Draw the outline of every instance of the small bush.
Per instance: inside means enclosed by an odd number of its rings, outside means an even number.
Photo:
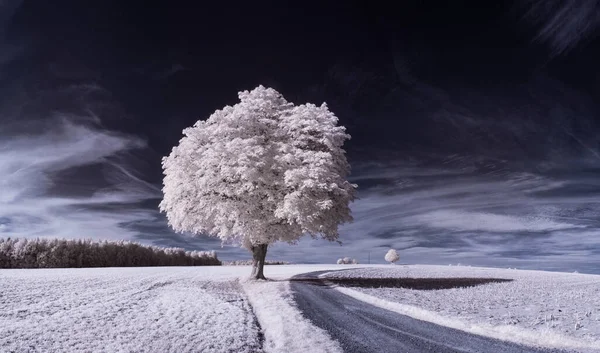
[[[399,260],[399,256],[396,250],[394,249],[390,249],[386,254],[384,257],[385,260],[393,264],[394,263]]]

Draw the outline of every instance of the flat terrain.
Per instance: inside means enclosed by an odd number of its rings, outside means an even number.
[[[301,352],[314,347],[323,352],[338,352],[337,345],[326,334],[302,318],[291,302],[287,279],[295,274],[336,267],[323,265],[307,266],[268,266],[266,272],[278,281],[259,283],[245,283],[239,280],[251,274],[248,266],[165,267],[123,268],[0,270],[0,352],[178,352],[276,352],[287,346],[289,352]],[[296,338],[299,331],[312,339],[303,341]]]
[[[447,266],[323,265],[291,265],[287,266],[267,266],[265,272],[270,281],[245,281],[251,270],[247,266],[61,269],[0,270],[0,352],[288,352],[315,352],[338,353],[361,347],[358,351],[368,351],[374,346],[387,350],[395,339],[405,344],[425,341],[433,347],[445,347],[446,351],[458,350],[463,343],[482,342],[518,350],[521,344],[537,344],[552,349],[575,349],[579,352],[600,351],[600,276],[573,274]],[[347,334],[352,324],[380,339],[366,338],[348,348]],[[324,278],[300,276],[290,281],[293,276],[325,270]],[[467,338],[474,334],[492,338]],[[314,315],[315,310],[321,314],[321,320]]]
[[[536,343],[548,346],[600,350],[600,276],[585,274],[453,266],[403,265],[387,265],[328,273],[323,276],[334,282],[338,290],[355,298],[419,319],[475,333],[522,343]],[[455,281],[471,286],[444,286]],[[491,280],[487,285],[477,285],[477,281]]]
[[[363,353],[388,353],[403,352],[408,353],[431,352],[488,352],[523,353],[562,352],[555,349],[542,349],[525,346],[477,335],[415,319],[383,309],[345,295],[331,287],[317,277],[322,271],[294,276],[291,287],[300,310],[318,326],[325,330],[342,345],[344,352]],[[458,278],[455,280],[449,279],[429,281],[427,288],[462,286],[466,284],[478,285],[489,282],[489,280],[465,279]],[[337,283],[373,286],[383,281],[362,281],[358,278],[352,280],[346,277]],[[423,288],[423,283],[409,281],[410,284]],[[407,283],[389,283],[394,281],[388,280],[386,284],[407,285]]]
[[[0,270],[0,352],[175,352],[257,352],[261,347],[259,328],[241,286],[232,274],[226,273],[229,268],[207,267],[198,268],[129,268],[22,270]]]

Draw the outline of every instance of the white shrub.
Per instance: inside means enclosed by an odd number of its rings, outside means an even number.
[[[394,249],[390,249],[386,254],[384,258],[387,261],[391,263],[393,263],[399,260],[399,256],[396,250]]]
[[[355,259],[349,257],[346,257],[338,259],[337,264],[358,264],[358,261]]]

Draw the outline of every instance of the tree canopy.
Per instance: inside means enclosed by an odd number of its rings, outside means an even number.
[[[216,111],[205,121],[201,120],[183,131],[183,137],[162,163],[164,175],[163,199],[159,207],[166,215],[170,226],[176,231],[220,237],[223,243],[239,244],[252,251],[255,247],[268,245],[278,241],[294,243],[304,234],[333,241],[339,238],[338,225],[352,221],[349,205],[354,199],[356,185],[345,179],[351,171],[342,146],[350,137],[326,105],[303,104],[297,106],[287,101],[275,89],[258,86],[255,90],[239,92],[240,103]]]
[[[399,256],[396,250],[394,249],[390,249],[386,254],[384,258],[385,258],[385,260],[391,263],[393,263],[399,260]]]

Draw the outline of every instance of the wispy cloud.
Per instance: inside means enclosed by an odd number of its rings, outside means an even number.
[[[600,255],[600,228],[597,219],[600,210],[597,106],[592,99],[542,74],[492,90],[473,89],[457,84],[445,88],[419,79],[419,70],[407,66],[414,62],[398,56],[388,69],[385,65],[336,67],[330,72],[331,80],[314,93],[324,97],[356,137],[351,142],[352,181],[359,184],[359,199],[352,206],[355,222],[341,227],[343,245],[305,238],[296,246],[277,244],[269,251],[269,258],[300,262],[333,262],[343,255],[381,263],[388,248],[399,248],[403,262],[447,263],[557,269],[585,268],[600,272],[596,261]],[[156,245],[219,250],[220,258],[233,259],[250,256],[245,250],[235,247],[220,248],[219,240],[172,233],[156,207],[161,194],[156,176],[161,161],[141,137],[108,129],[128,117],[118,106],[127,94],[116,98],[103,84],[114,78],[83,65],[76,56],[58,55],[57,63],[22,61],[24,65],[13,65],[22,51],[0,39],[0,236],[134,239]],[[567,35],[558,32],[562,20],[544,12],[540,26],[549,39],[556,40],[559,51],[584,38],[572,31],[580,26],[567,21]],[[177,64],[163,66],[151,64],[137,72],[152,78],[155,85],[187,68]]]
[[[536,39],[546,43],[552,48],[554,54],[561,54],[574,48],[583,40],[593,36],[600,27],[600,1],[596,0],[574,0],[570,1],[552,0],[522,0],[521,4],[526,10],[524,19],[536,26],[538,32]]]
[[[160,188],[147,181],[134,166],[148,150],[146,142],[139,137],[109,130],[101,122],[107,116],[105,107],[117,105],[103,96],[110,96],[99,84],[80,76],[76,80],[52,82],[55,72],[49,64],[49,77],[45,78],[30,74],[29,70],[13,72],[5,71],[7,75],[0,75],[0,86],[2,90],[0,109],[0,237],[49,237],[119,239],[134,239],[139,232],[127,226],[133,223],[162,220],[155,207],[148,207],[147,203],[155,201],[161,196]],[[9,65],[15,63],[26,52],[16,50],[3,39],[0,32],[0,73]],[[0,27],[4,26],[18,5],[15,1],[0,2]],[[48,85],[38,85],[40,79],[47,81]]]
[[[595,272],[600,270],[588,261],[591,257],[595,258],[600,247],[600,223],[593,216],[600,208],[597,195],[573,193],[574,189],[591,181],[569,175],[566,179],[540,175],[524,177],[521,173],[493,178],[478,174],[465,174],[458,176],[451,170],[418,169],[413,166],[401,168],[396,164],[392,170],[379,169],[355,178],[365,180],[369,178],[388,178],[389,183],[381,183],[362,191],[352,208],[355,222],[342,227],[342,246],[321,241],[306,239],[297,246],[277,245],[271,255],[280,258],[289,258],[299,261],[325,261],[325,252],[332,263],[337,257],[348,256],[358,258],[360,262],[384,263],[383,257],[388,248],[400,249],[402,261],[437,264],[460,263],[473,265],[572,270]],[[398,187],[393,183],[400,176],[407,180],[405,187]],[[321,249],[318,253],[310,251],[315,248]]]
[[[600,267],[594,264],[600,249],[600,224],[596,216],[600,211],[600,193],[598,147],[597,105],[586,95],[542,73],[523,83],[507,84],[501,91],[473,90],[463,86],[442,88],[411,78],[411,91],[390,88],[375,105],[386,109],[370,112],[365,122],[372,136],[394,144],[365,147],[358,160],[353,160],[352,181],[359,185],[359,198],[352,207],[355,222],[342,227],[342,246],[315,240],[303,240],[296,248],[283,245],[275,246],[271,255],[306,261],[335,261],[336,257],[351,256],[361,260],[382,263],[385,252],[391,247],[401,250],[402,261],[435,264],[459,263],[477,265],[600,272]],[[386,140],[383,135],[389,132],[392,137]],[[366,83],[361,89],[370,89]]]
[[[48,117],[44,122],[26,121],[27,128],[19,129],[21,124],[12,123],[13,129],[0,131],[0,215],[1,233],[6,236],[83,237],[123,239],[133,238],[134,232],[122,227],[123,223],[145,220],[151,221],[157,216],[156,211],[136,206],[145,201],[160,197],[160,190],[155,186],[134,175],[125,162],[129,152],[146,147],[144,141],[134,137],[101,129],[84,120],[75,121],[58,115],[54,117]],[[34,133],[30,127],[38,124],[48,127],[42,131]],[[20,130],[30,132],[16,132]]]
[[[546,217],[532,216],[513,216],[489,213],[471,212],[464,212],[452,210],[438,210],[414,216],[412,220],[426,227],[436,228],[454,231],[470,231],[493,232],[505,233],[512,232],[546,232],[583,227],[566,223],[556,222]]]

